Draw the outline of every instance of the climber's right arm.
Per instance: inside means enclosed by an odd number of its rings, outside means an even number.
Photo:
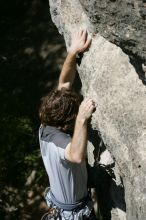
[[[80,163],[84,161],[86,157],[87,145],[87,125],[88,121],[92,114],[95,108],[95,102],[91,99],[85,99],[81,104],[79,108],[79,111],[76,120],[74,132],[72,140],[70,144],[66,147],[65,152],[65,157],[68,161],[76,163]]]

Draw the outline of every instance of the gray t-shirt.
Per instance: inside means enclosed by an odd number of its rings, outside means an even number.
[[[50,185],[52,193],[59,202],[67,204],[71,204],[76,202],[87,196],[87,175],[86,164],[87,163],[83,162],[80,164],[73,163],[66,160],[64,154],[66,146],[71,142],[71,137],[67,134],[54,127],[50,126],[41,126],[39,130],[39,136],[41,153],[45,168],[49,177]]]

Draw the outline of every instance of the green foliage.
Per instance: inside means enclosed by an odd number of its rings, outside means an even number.
[[[0,192],[0,219],[5,219],[5,215],[9,219],[18,219],[24,215],[24,219],[28,219],[25,216],[26,210],[28,206],[27,204],[28,200],[35,201],[35,197],[36,196],[41,195],[40,189],[41,189],[41,182],[44,183],[45,171],[40,157],[40,153],[38,143],[38,139],[36,134],[33,130],[33,124],[28,117],[14,117],[10,116],[1,119],[0,124],[0,133],[2,134],[0,137],[1,148],[0,155],[0,173],[1,175],[0,182],[2,189]],[[28,186],[27,181],[30,177],[33,171],[35,171],[35,177]],[[28,194],[29,190],[33,191],[34,197],[30,198],[29,199]],[[41,196],[38,198],[41,200]]]
[[[30,165],[26,163],[26,159],[29,155],[29,158],[33,158],[32,161],[34,162],[36,158],[36,157],[33,156],[33,146],[35,142],[35,137],[33,133],[32,124],[29,118],[25,118],[21,117],[20,118],[14,117],[16,118],[10,117],[4,117],[0,122],[0,133],[2,134],[0,137],[1,148],[0,155],[0,166],[2,178],[1,180],[4,182],[11,183],[17,183],[18,179],[19,180],[19,184],[24,181],[24,180],[27,175],[27,171],[28,172],[27,168]],[[33,165],[32,162],[31,165]]]

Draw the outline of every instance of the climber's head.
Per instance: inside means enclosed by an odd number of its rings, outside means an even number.
[[[42,99],[41,108],[40,106],[39,114],[41,122],[44,126],[48,125],[57,127],[58,128],[65,132],[67,132],[72,133],[74,128],[75,120],[78,112],[79,106],[81,102],[81,98],[78,94],[71,90],[68,90],[64,88],[60,89],[62,90],[55,90],[53,91],[43,98]]]

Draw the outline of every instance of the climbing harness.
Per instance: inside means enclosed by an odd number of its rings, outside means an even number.
[[[93,207],[92,201],[89,195],[80,201],[74,204],[63,204],[57,201],[56,199],[49,188],[47,188],[45,192],[45,197],[48,207],[48,212],[43,215],[41,219],[42,220],[81,220],[88,219],[92,211]]]

